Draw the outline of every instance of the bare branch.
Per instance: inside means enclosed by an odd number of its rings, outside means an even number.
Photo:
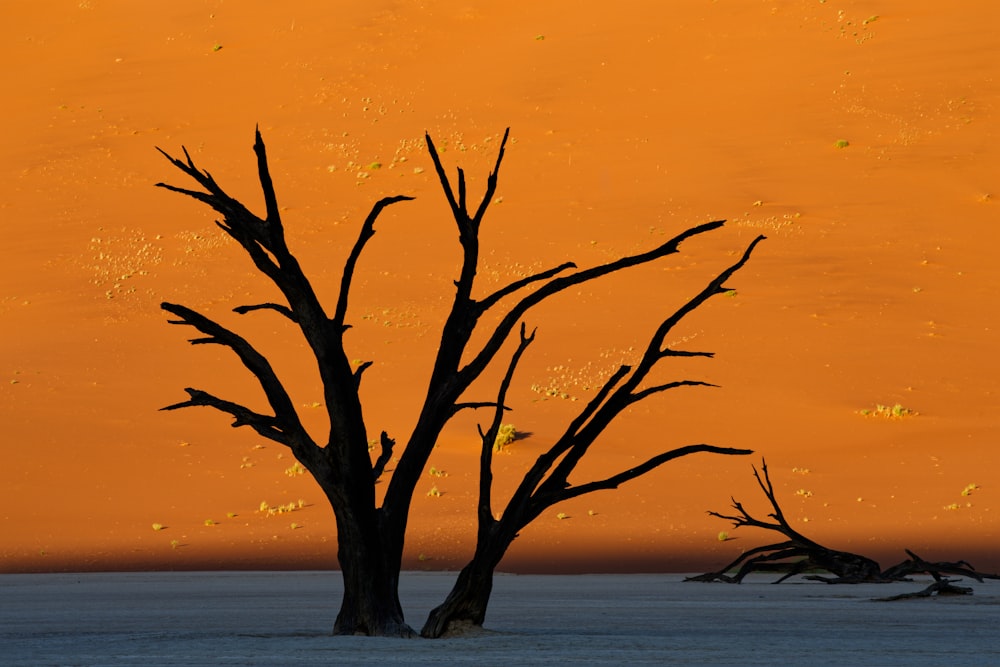
[[[190,407],[211,407],[222,412],[231,414],[235,419],[231,427],[249,426],[262,436],[271,440],[287,446],[292,447],[295,440],[293,435],[283,429],[280,420],[275,417],[261,414],[251,410],[239,404],[218,398],[207,392],[191,388],[184,389],[190,396],[189,400],[167,406],[160,410],[167,411]]]
[[[246,250],[257,268],[281,287],[280,261],[287,258],[288,253],[284,243],[280,220],[276,216],[274,225],[269,228],[269,220],[262,219],[252,213],[240,202],[227,194],[207,171],[201,171],[195,165],[186,148],[182,148],[187,162],[176,159],[161,149],[157,148],[172,164],[199,183],[207,192],[194,191],[159,182],[155,186],[186,195],[204,203],[223,215],[223,221],[215,223]],[[254,148],[258,156],[259,175],[265,191],[265,201],[274,196],[262,143],[258,131]]]
[[[636,403],[654,394],[681,387],[706,387],[717,388],[718,385],[702,381],[696,381],[686,380],[667,383],[647,388],[632,394],[629,398],[629,403]]]
[[[366,361],[361,364],[358,367],[354,372],[353,376],[355,381],[355,386],[360,388],[361,377],[365,370],[372,366],[374,362],[370,361]]]
[[[381,451],[380,455],[373,465],[373,480],[377,482],[380,478],[385,469],[385,467],[392,458],[393,448],[396,441],[388,436],[387,431],[381,431],[380,440]]]
[[[675,350],[668,348],[664,348],[660,353],[660,357],[699,357],[714,358],[715,354],[714,352],[693,351]]]
[[[275,191],[269,171],[266,154],[266,149],[258,126],[255,130],[255,141],[253,149],[257,157],[259,178],[265,202],[266,212],[266,222],[276,233],[272,233],[272,239],[283,238],[283,230]]]
[[[780,531],[792,538],[799,538],[805,541],[810,541],[791,529],[777,500],[773,485],[769,477],[766,460],[762,459],[761,471],[759,471],[754,467],[753,472],[758,484],[771,504],[772,508],[772,512],[767,515],[774,519],[785,529]],[[738,506],[739,511],[743,512],[742,506]],[[761,472],[764,473],[762,479]],[[750,519],[749,515],[745,515]]]
[[[268,216],[264,219],[253,214],[240,202],[228,195],[206,171],[199,171],[185,148],[186,162],[174,158],[162,150],[158,149],[172,164],[199,183],[207,192],[198,192],[160,183],[159,187],[187,195],[205,203],[224,216],[216,224],[243,247],[257,268],[269,278],[281,290],[311,346],[315,348],[328,348],[332,345],[325,328],[329,322],[320,303],[297,261],[287,248],[272,179],[268,167],[265,147],[259,129],[255,134],[254,150],[257,156],[258,174]]]
[[[569,487],[547,504],[549,505],[599,490],[617,489],[621,484],[643,475],[672,460],[695,453],[703,452],[727,455],[747,455],[752,454],[754,450],[714,446],[705,444],[690,445],[665,452],[651,458],[639,465],[602,480],[595,481],[581,485]]]
[[[484,401],[482,402],[470,402],[456,403],[453,407],[453,413],[456,413],[462,410],[470,409],[474,410],[488,408],[496,408],[498,404],[494,401]],[[508,411],[512,409],[504,405],[503,410]]]
[[[464,170],[460,167],[457,168],[458,192],[458,207],[463,212],[467,212],[467,188]]]
[[[598,391],[594,398],[589,402],[576,418],[570,422],[565,432],[564,438],[571,435],[579,433],[583,427],[603,405],[611,393],[633,369],[628,365],[622,365],[605,382]],[[556,457],[568,448],[569,441],[564,449],[554,451]]]
[[[712,296],[723,292],[721,285],[746,263],[755,247],[764,237],[759,235],[747,248],[739,260],[716,276],[701,292],[664,320],[653,335],[639,362],[626,379],[623,374],[621,384],[613,392],[607,391],[607,399],[597,407],[593,403],[583,412],[587,414],[586,420],[578,417],[557,444],[559,450],[567,452],[546,481],[538,487],[540,493],[550,493],[568,486],[568,478],[595,440],[604,430],[623,410],[641,400],[666,389],[682,386],[712,386],[707,383],[688,381],[667,384],[637,391],[638,386],[661,359],[670,356],[692,356],[663,348],[665,336],[686,315],[694,310]],[[693,356],[710,356],[707,352]]]
[[[175,158],[159,147],[155,149],[166,157],[173,165],[196,180],[201,185],[210,193],[215,194],[222,193],[222,189],[211,176],[208,171],[198,170],[186,148],[182,146],[182,151],[186,159],[185,161],[180,160]],[[185,190],[180,188],[163,183],[157,183],[155,187],[162,187],[167,189],[194,197],[203,196],[207,196],[206,193]]]
[[[554,443],[548,450],[538,456],[535,462],[525,474],[511,497],[507,507],[509,511],[516,506],[526,509],[531,496],[544,485],[552,485],[557,489],[564,488],[564,484],[554,483],[551,475],[547,480],[545,475],[574,444],[573,437],[602,405],[615,386],[631,371],[631,367],[623,365],[606,381],[595,396],[569,425],[561,438]]]
[[[494,169],[488,176],[486,189],[475,214],[470,216],[467,208],[466,193],[466,181],[464,172],[460,167],[457,171],[458,187],[458,196],[457,200],[439,155],[429,134],[425,132],[425,141],[437,175],[454,216],[459,224],[460,230],[473,233],[477,231],[496,190],[498,175],[503,158],[510,131],[508,126],[503,136]]]
[[[186,148],[182,147],[185,156],[186,162],[173,157],[162,149],[157,147],[158,151],[168,159],[173,165],[192,178],[208,192],[203,192],[186,189],[160,182],[155,184],[156,186],[194,198],[207,204],[228,219],[254,220],[261,228],[266,222],[250,212],[242,203],[225,193],[208,171],[199,170],[194,163]]]
[[[659,350],[658,357],[671,356],[709,356],[705,353],[686,353],[669,350],[664,344],[667,334],[685,317],[704,303],[713,296],[730,291],[723,285],[747,263],[757,245],[767,237],[759,234],[748,246],[738,261],[717,275],[705,288],[677,310],[662,323],[652,338],[650,346],[656,345]],[[657,359],[650,356],[648,362],[651,366]]]
[[[457,219],[463,210],[456,201],[455,196],[443,165],[441,161],[435,146],[429,134],[425,132],[425,140],[428,151],[434,165],[439,180],[449,205]],[[460,184],[464,187],[464,182],[460,171]]]
[[[710,516],[714,516],[732,522],[734,528],[745,526],[756,527],[771,530],[782,531],[782,526],[777,523],[771,523],[757,519],[748,513],[740,502],[731,499],[733,508],[739,512],[739,516],[726,515],[712,511],[707,512]]]
[[[260,304],[240,306],[232,309],[239,314],[245,314],[253,311],[262,310],[273,310],[279,313],[293,322],[298,323],[298,318],[292,310],[286,306],[279,304],[269,302]]]
[[[480,204],[472,221],[476,229],[478,229],[496,190],[499,171],[505,152],[505,148],[509,137],[510,129],[508,126],[505,130],[497,156],[494,168],[487,178],[487,187]]]
[[[161,308],[179,317],[181,320],[172,320],[171,323],[192,326],[209,337],[204,339],[197,339],[192,343],[210,343],[223,345],[233,350],[247,369],[256,377],[268,400],[283,431],[304,438],[308,438],[290,398],[267,359],[262,355],[245,339],[206,317],[184,306],[163,302]]]
[[[479,259],[478,228],[496,186],[496,173],[501,163],[508,131],[501,145],[496,166],[488,181],[486,191],[475,218],[470,217],[467,207],[467,191],[464,171],[458,169],[458,199],[453,189],[432,139],[425,133],[427,147],[456,224],[463,255],[459,278],[455,282],[456,289],[451,309],[445,321],[421,413],[400,458],[400,463],[384,496],[383,508],[389,516],[404,517],[417,482],[430,454],[432,445],[449,419],[455,415],[455,404],[465,391],[485,368],[485,363],[474,372],[462,374],[458,370],[481,311],[471,296]],[[490,354],[490,359],[499,351],[505,337]]]
[[[453,413],[454,400],[472,384],[492,361],[526,311],[543,300],[568,288],[629,267],[646,263],[676,252],[680,244],[688,238],[719,228],[724,221],[705,223],[682,232],[653,250],[624,258],[565,276],[552,278],[524,297],[509,310],[483,346],[465,365],[461,367],[464,351],[484,306],[471,300],[471,290],[475,277],[478,258],[478,225],[493,193],[505,146],[501,146],[496,167],[488,182],[487,192],[474,222],[465,208],[464,174],[460,173],[460,195],[457,201],[432,139],[427,135],[428,149],[458,227],[464,254],[460,279],[456,283],[457,290],[453,306],[445,325],[426,400],[418,423],[410,439],[411,443],[421,441],[432,431],[438,431]],[[400,468],[404,473],[395,475],[385,498],[384,507],[403,506],[429,453],[425,448],[407,447],[402,456]],[[580,445],[571,458],[582,456],[591,443],[615,415],[628,405],[627,395],[642,378],[640,373],[625,393],[620,393],[614,404],[599,411],[596,405],[592,413],[602,418],[588,427],[585,436],[561,440],[562,451],[573,445]],[[492,305],[501,298],[529,284],[542,281],[568,267],[563,266],[542,275],[510,286],[487,298],[486,306]],[[576,465],[574,461],[563,461],[566,472]]]
[[[771,504],[772,511],[767,515],[778,523],[772,523],[757,519],[748,513],[740,502],[733,499],[732,506],[741,514],[737,517],[725,516],[710,512],[709,514],[732,521],[734,527],[745,526],[757,527],[778,532],[801,545],[819,546],[790,527],[776,498],[776,494],[769,476],[766,460],[762,459],[761,469],[753,468],[753,474],[759,486]]]
[[[388,206],[401,201],[413,200],[414,197],[399,195],[380,199],[373,207],[363,223],[359,236],[344,266],[339,295],[335,313],[332,322],[343,329],[347,310],[349,293],[356,265],[366,244],[375,233],[374,225],[380,213]]]
[[[210,205],[212,204],[213,195],[204,192],[192,190],[170,185],[162,182],[158,182],[154,186],[163,188],[167,190],[188,196]],[[171,157],[160,149],[156,148],[176,164],[183,164]]]
[[[573,268],[577,268],[575,264],[571,262],[567,262],[548,270],[525,278],[514,282],[495,292],[479,302],[480,312],[484,312],[490,308],[503,298],[523,288],[536,282],[548,279],[566,270]]]
[[[470,382],[480,374],[490,362],[518,322],[528,310],[544,300],[570,287],[581,284],[624,269],[650,262],[677,252],[681,243],[691,237],[720,228],[725,221],[714,221],[691,228],[679,234],[653,250],[626,257],[565,276],[553,279],[525,297],[511,308],[479,352],[460,372],[466,382]]]
[[[512,356],[498,390],[495,410],[492,423],[484,435],[480,429],[481,445],[478,514],[479,519],[478,528],[481,538],[495,522],[492,511],[492,461],[495,443],[501,427],[506,397],[516,369],[525,351],[535,338],[536,331],[532,330],[531,335],[526,335],[526,325],[521,323],[518,346]]]

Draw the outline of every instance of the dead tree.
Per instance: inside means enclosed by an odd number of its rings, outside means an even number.
[[[665,389],[705,383],[684,382],[640,388],[640,383],[656,361],[668,356],[711,356],[706,353],[674,351],[663,346],[664,336],[682,317],[722,289],[722,281],[743,265],[762,236],[755,239],[740,261],[713,281],[705,291],[664,321],[636,369],[620,368],[568,429],[566,435],[533,466],[499,522],[489,522],[490,455],[508,385],[521,355],[533,339],[521,320],[532,307],[566,289],[627,268],[652,262],[677,252],[682,241],[723,226],[723,221],[705,223],[683,232],[654,249],[583,270],[568,262],[513,282],[485,296],[474,296],[481,222],[494,195],[509,131],[504,136],[481,202],[469,210],[464,172],[457,171],[457,191],[453,189],[429,135],[425,141],[458,229],[463,258],[451,308],[445,320],[422,408],[388,481],[381,506],[376,504],[375,484],[394,452],[395,440],[382,431],[380,452],[373,463],[358,388],[370,360],[353,369],[345,349],[349,295],[354,273],[367,242],[374,236],[376,219],[387,206],[412,198],[402,195],[381,199],[372,208],[346,261],[332,315],[327,313],[287,245],[263,142],[258,130],[254,147],[266,214],[262,219],[227,194],[208,172],[198,169],[185,148],[183,161],[160,152],[203,189],[191,190],[161,183],[157,185],[202,201],[224,217],[217,225],[239,243],[256,267],[278,287],[287,302],[244,305],[233,309],[240,315],[264,310],[279,314],[299,328],[317,361],[330,428],[320,442],[306,431],[285,388],[268,361],[247,340],[209,318],[183,306],[164,302],[161,307],[175,316],[173,324],[190,326],[201,333],[192,344],[218,344],[230,348],[260,384],[273,414],[264,414],[198,389],[187,388],[189,399],[164,409],[204,406],[232,415],[234,427],[249,426],[260,435],[285,446],[314,477],[328,499],[336,517],[339,562],[344,580],[344,595],[333,633],[412,636],[399,603],[398,588],[406,527],[414,491],[442,429],[457,413],[469,409],[492,408],[496,416],[485,437],[481,467],[479,543],[471,572],[463,572],[457,587],[485,605],[495,565],[518,531],[551,504],[600,488],[613,488],[676,457],[699,451],[746,455],[749,451],[697,445],[673,450],[609,478],[573,488],[566,479],[596,438],[625,407]],[[520,329],[519,342],[496,399],[483,402],[464,399],[467,389],[488,368],[515,330]],[[502,302],[509,304],[499,323],[476,350],[469,345],[481,317]],[[446,621],[463,615],[437,613]]]
[[[244,338],[203,315],[181,305],[164,302],[160,307],[178,317],[170,323],[194,327],[204,336],[190,340],[191,344],[219,344],[230,348],[259,383],[274,414],[263,414],[198,389],[187,388],[188,400],[163,408],[167,410],[197,406],[207,406],[234,416],[233,427],[248,426],[266,438],[286,446],[316,480],[334,509],[338,534],[338,557],[344,580],[344,596],[333,633],[408,636],[414,633],[405,623],[397,592],[402,535],[394,545],[393,518],[376,507],[374,484],[391,454],[394,441],[382,433],[382,454],[374,466],[368,453],[368,439],[357,389],[368,363],[353,369],[344,349],[348,300],[356,263],[367,241],[375,234],[374,222],[386,206],[412,198],[400,195],[379,200],[369,213],[345,265],[333,316],[328,315],[292,253],[288,249],[262,138],[258,130],[254,147],[266,213],[264,219],[253,214],[240,202],[225,193],[208,171],[198,170],[186,149],[184,162],[160,151],[178,168],[196,181],[204,190],[189,190],[161,183],[156,185],[201,200],[223,216],[216,224],[241,245],[259,271],[268,277],[282,293],[287,304],[265,303],[234,308],[240,314],[266,310],[277,312],[298,326],[316,358],[329,420],[329,432],[323,447],[305,430],[293,403],[270,363]]]
[[[884,570],[872,559],[848,552],[830,549],[807,538],[790,527],[777,501],[775,492],[768,473],[766,462],[762,462],[763,477],[754,466],[754,475],[769,501],[773,511],[767,515],[775,522],[762,521],[751,516],[739,502],[733,499],[733,506],[740,514],[735,516],[709,511],[710,515],[731,521],[735,527],[750,526],[778,532],[788,538],[784,542],[758,547],[745,552],[721,570],[688,578],[687,581],[739,583],[749,574],[755,572],[784,573],[775,583],[779,583],[802,572],[823,571],[831,573],[833,577],[814,574],[805,575],[805,579],[834,584],[909,582],[912,575],[929,573],[936,581],[922,591],[879,599],[890,600],[930,596],[936,594],[971,594],[971,588],[954,586],[944,575],[962,575],[982,582],[986,579],[1000,579],[1000,575],[977,572],[967,561],[947,562],[928,562],[906,548],[909,559]],[[736,570],[736,575],[727,574]]]
[[[750,572],[785,572],[775,583],[779,583],[794,575],[811,570],[824,570],[835,575],[835,579],[829,579],[829,583],[854,583],[883,581],[877,561],[849,552],[833,550],[816,543],[793,529],[788,523],[777,501],[773,486],[769,478],[766,462],[762,462],[763,479],[757,468],[753,468],[755,478],[771,504],[773,511],[767,515],[773,522],[756,519],[747,512],[741,503],[733,499],[733,507],[740,513],[736,516],[726,515],[711,511],[707,514],[731,521],[734,527],[750,526],[778,532],[788,538],[784,542],[758,547],[745,552],[721,570],[689,578],[690,581],[720,581],[730,583],[740,583]],[[726,574],[739,567],[736,574],[732,576]]]

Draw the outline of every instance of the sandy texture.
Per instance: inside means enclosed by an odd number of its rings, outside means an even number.
[[[905,589],[906,585],[831,586],[813,583],[766,584],[761,580],[740,585],[683,583],[677,575],[499,576],[484,635],[440,640],[401,640],[329,636],[339,586],[336,573],[215,573],[8,575],[0,577],[0,635],[7,665],[99,664],[104,665],[202,665],[397,664],[420,665],[658,664],[765,665],[779,664],[904,666],[953,664],[988,665],[1000,660],[994,634],[1000,615],[1000,590],[996,583],[977,585],[973,597],[883,603],[870,599]],[[446,574],[407,574],[401,580],[405,606],[414,610],[411,623],[440,600],[452,578]]]
[[[511,125],[513,138],[484,231],[480,294],[530,272],[571,260],[585,267],[651,246],[696,222],[730,219],[722,233],[686,243],[680,256],[573,291],[529,315],[539,333],[510,394],[511,423],[529,435],[497,459],[500,497],[618,365],[634,360],[655,325],[761,232],[769,236],[726,298],[717,298],[675,332],[677,345],[719,355],[664,367],[659,379],[703,379],[721,387],[673,392],[638,405],[597,444],[576,482],[624,469],[662,449],[698,442],[754,448],[754,458],[689,457],[633,484],[558,508],[522,534],[503,566],[518,571],[684,571],[714,568],[768,537],[740,531],[720,542],[725,523],[704,515],[736,498],[764,514],[749,466],[765,455],[790,520],[817,540],[893,563],[907,546],[929,560],[966,558],[982,570],[999,570],[997,311],[1000,129],[999,4],[993,1],[776,0],[740,2],[561,3],[327,2],[48,0],[7,4],[0,33],[5,103],[0,138],[4,259],[0,266],[1,571],[330,567],[336,550],[332,513],[312,481],[293,472],[291,456],[209,410],[160,413],[191,385],[262,408],[258,389],[230,353],[184,343],[187,332],[167,325],[159,301],[181,302],[235,327],[271,356],[311,427],[323,432],[322,407],[311,360],[289,326],[271,313],[235,316],[230,309],[276,296],[198,204],[151,186],[158,181],[186,184],[153,146],[178,154],[182,145],[231,192],[260,208],[251,144],[256,123],[265,135],[290,244],[326,299],[334,296],[342,262],[372,201],[396,193],[418,197],[387,212],[361,264],[350,314],[352,355],[375,362],[363,382],[369,431],[405,440],[419,406],[459,256],[454,229],[421,142],[425,129],[434,136],[450,169],[463,166],[477,197],[503,130]],[[428,476],[415,502],[405,564],[412,569],[455,568],[472,552],[475,416],[456,420],[429,462],[442,476]],[[916,412],[901,418],[862,415],[880,404]],[[485,383],[469,400],[493,398]],[[291,514],[260,511],[293,504]]]

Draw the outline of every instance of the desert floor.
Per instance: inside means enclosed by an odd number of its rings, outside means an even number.
[[[438,640],[333,637],[329,634],[339,595],[339,577],[325,572],[214,572],[210,573],[102,573],[0,575],[0,633],[6,665],[217,665],[398,664],[417,665],[664,664],[738,666],[785,664],[906,666],[996,664],[1000,656],[994,633],[1000,618],[1000,586],[995,582],[977,585],[974,596],[881,602],[871,600],[922,587],[914,584],[839,586],[794,581],[774,586],[761,579],[739,585],[684,583],[679,575],[535,575],[498,577],[485,632]],[[452,577],[444,573],[406,573],[402,580],[403,601],[415,623],[446,594]]]
[[[598,441],[573,482],[607,476],[668,448],[699,442],[754,449],[753,457],[690,456],[616,490],[587,496],[540,517],[514,544],[501,569],[524,573],[704,571],[772,538],[706,515],[738,499],[759,516],[769,511],[750,470],[764,457],[793,526],[829,546],[863,553],[887,565],[905,559],[904,546],[932,560],[967,559],[982,571],[1000,571],[1000,493],[997,239],[1000,219],[1000,3],[981,1],[780,0],[601,3],[343,2],[49,0],[5,4],[0,39],[6,102],[0,112],[4,260],[0,265],[0,572],[334,568],[335,530],[330,508],[310,478],[296,474],[290,454],[211,410],[158,411],[197,387],[264,410],[259,390],[233,355],[218,346],[188,346],[189,331],[168,324],[159,302],[181,302],[239,330],[272,359],[310,427],[322,433],[324,412],[310,357],[290,326],[274,313],[232,314],[232,307],[276,299],[275,291],[216,226],[209,209],[153,184],[192,185],[154,149],[181,155],[181,147],[254,210],[262,209],[251,146],[257,124],[266,143],[290,244],[323,297],[334,299],[344,260],[373,201],[395,193],[417,197],[387,210],[361,262],[349,313],[352,356],[373,363],[362,383],[369,431],[405,441],[419,408],[460,258],[455,229],[423,144],[428,131],[451,172],[464,167],[477,202],[506,126],[512,134],[497,193],[484,222],[479,294],[566,260],[587,267],[652,247],[693,224],[727,218],[723,230],[687,241],[678,255],[569,292],[528,314],[539,333],[515,377],[509,421],[525,436],[496,457],[497,503],[620,364],[634,362],[657,325],[763,233],[768,237],[722,295],[684,320],[670,341],[680,349],[717,353],[663,364],[656,381],[695,379],[719,385],[666,392],[635,406]],[[472,553],[477,416],[466,412],[446,431],[414,503],[405,566],[412,570],[454,569]],[[483,382],[468,400],[493,399],[494,386]]]

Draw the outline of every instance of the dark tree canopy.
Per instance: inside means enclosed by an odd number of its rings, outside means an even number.
[[[674,357],[712,357],[710,352],[672,349],[666,337],[684,318],[712,297],[730,290],[725,284],[746,263],[763,236],[755,238],[737,260],[676,311],[664,316],[635,365],[620,366],[569,424],[561,437],[537,458],[501,513],[495,516],[492,495],[492,453],[510,387],[522,356],[536,338],[523,319],[534,306],[569,288],[677,253],[682,242],[722,227],[723,220],[698,225],[649,250],[581,270],[569,261],[517,280],[483,296],[476,296],[481,224],[494,196],[510,130],[504,135],[481,200],[470,207],[464,171],[458,169],[454,186],[429,135],[424,138],[458,233],[462,262],[420,413],[402,448],[384,431],[373,462],[358,390],[370,361],[353,368],[345,346],[352,281],[380,213],[387,207],[413,198],[402,195],[382,198],[372,207],[345,262],[336,302],[328,313],[287,244],[264,145],[258,130],[254,147],[266,214],[261,218],[226,193],[209,172],[198,168],[185,148],[183,160],[160,151],[201,189],[188,189],[162,183],[156,185],[201,201],[223,217],[216,224],[242,247],[257,269],[279,289],[285,301],[235,306],[237,314],[275,311],[299,329],[316,360],[330,429],[323,435],[308,433],[274,368],[251,342],[201,313],[174,303],[160,305],[175,317],[170,323],[194,328],[198,333],[191,344],[217,344],[231,349],[260,385],[271,412],[262,413],[197,388],[187,388],[188,399],[165,408],[209,407],[233,416],[233,427],[248,426],[265,438],[284,445],[312,475],[328,499],[336,517],[339,563],[344,579],[344,595],[333,631],[338,634],[411,636],[397,594],[407,522],[413,494],[443,427],[459,412],[469,409],[492,409],[492,422],[479,432],[482,439],[479,474],[477,547],[447,600],[433,612],[422,630],[425,636],[441,636],[453,622],[482,624],[492,586],[493,572],[518,532],[554,504],[598,490],[612,489],[681,456],[701,452],[731,455],[749,455],[750,450],[697,443],[667,450],[631,468],[577,485],[569,477],[606,428],[630,406],[672,389],[712,385],[696,379],[648,385],[645,380],[656,364]],[[513,350],[494,400],[471,401],[464,395],[513,338]],[[376,501],[375,487],[391,459],[397,459],[380,505]],[[498,322],[471,344],[484,313],[499,311]]]

